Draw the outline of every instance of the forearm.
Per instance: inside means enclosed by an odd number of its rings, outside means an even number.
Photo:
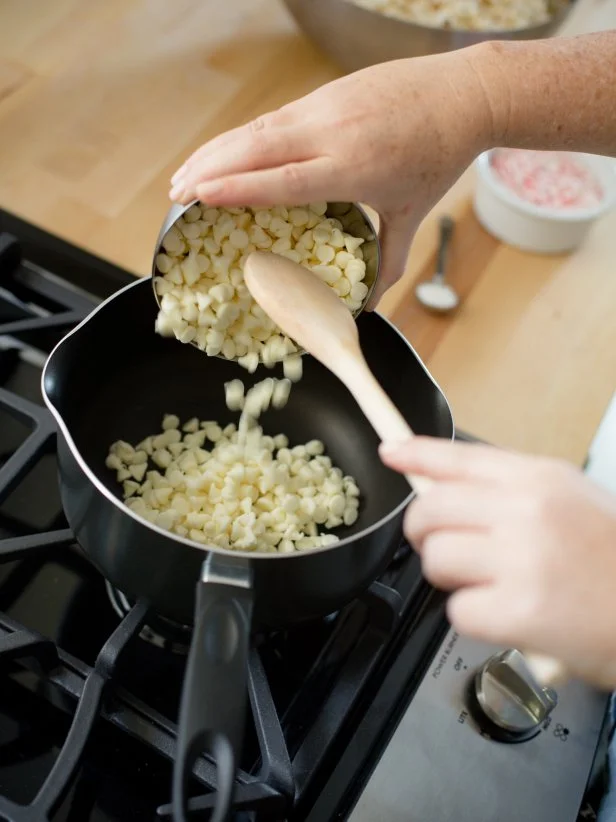
[[[471,49],[470,60],[482,84],[492,115],[492,145],[543,150],[568,150],[616,156],[616,31],[540,41],[491,43]]]

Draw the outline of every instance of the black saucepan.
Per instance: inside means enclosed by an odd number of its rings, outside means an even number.
[[[331,373],[310,357],[304,357],[304,378],[294,386],[287,407],[269,411],[260,419],[267,434],[285,433],[294,444],[321,438],[334,463],[357,479],[361,492],[360,517],[352,527],[340,529],[341,542],[327,548],[290,554],[239,553],[201,546],[150,524],[123,505],[114,473],[104,466],[110,444],[120,438],[134,443],[159,430],[163,413],[229,422],[238,417],[225,407],[223,383],[238,377],[251,384],[273,373],[261,368],[251,377],[232,362],[206,356],[193,347],[159,337],[154,331],[156,309],[149,280],[138,281],[120,291],[100,306],[53,350],[43,373],[43,395],[58,424],[61,493],[67,519],[85,553],[106,578],[128,596],[144,598],[160,615],[195,627],[183,690],[173,791],[176,822],[186,819],[186,784],[196,757],[205,750],[218,766],[217,822],[228,818],[238,747],[243,733],[246,693],[246,658],[251,622],[282,626],[326,615],[341,608],[372,582],[387,565],[400,541],[403,513],[412,495],[404,479],[383,466],[377,455],[378,438],[346,389]],[[445,398],[405,339],[383,317],[371,312],[358,320],[362,348],[373,372],[416,432],[452,439],[454,423]]]

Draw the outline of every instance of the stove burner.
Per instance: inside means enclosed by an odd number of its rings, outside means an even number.
[[[191,626],[182,625],[157,614],[149,614],[148,621],[141,630],[139,635],[141,639],[152,645],[175,654],[184,656],[188,654],[192,632]],[[115,612],[122,620],[131,611],[133,607],[126,596],[118,589],[105,580],[105,586],[108,597]]]

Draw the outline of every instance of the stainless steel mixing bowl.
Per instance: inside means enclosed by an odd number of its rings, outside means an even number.
[[[475,32],[426,27],[365,9],[356,5],[350,0],[282,0],[285,4],[305,34],[326,54],[348,73],[372,65],[390,60],[445,52],[476,44],[483,41],[511,39],[520,40],[546,38],[557,31],[571,11],[575,0],[551,0],[553,15],[548,23],[514,31]]]

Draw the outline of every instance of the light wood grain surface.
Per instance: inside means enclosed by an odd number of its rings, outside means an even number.
[[[167,207],[168,180],[183,158],[207,138],[299,96],[337,76],[337,69],[308,43],[277,0],[53,0],[1,0],[0,5],[0,205],[140,275],[148,274],[153,243]],[[616,384],[616,214],[598,224],[584,247],[570,257],[536,257],[501,246],[478,226],[469,204],[474,175],[469,171],[423,224],[413,246],[406,276],[381,305],[410,339],[447,394],[459,426],[498,444],[582,461]],[[457,315],[448,319],[429,317],[413,299],[414,281],[430,275],[435,262],[436,216],[446,209],[459,221],[450,261],[450,277],[465,298]],[[570,33],[616,27],[615,0],[580,0],[565,30]]]

